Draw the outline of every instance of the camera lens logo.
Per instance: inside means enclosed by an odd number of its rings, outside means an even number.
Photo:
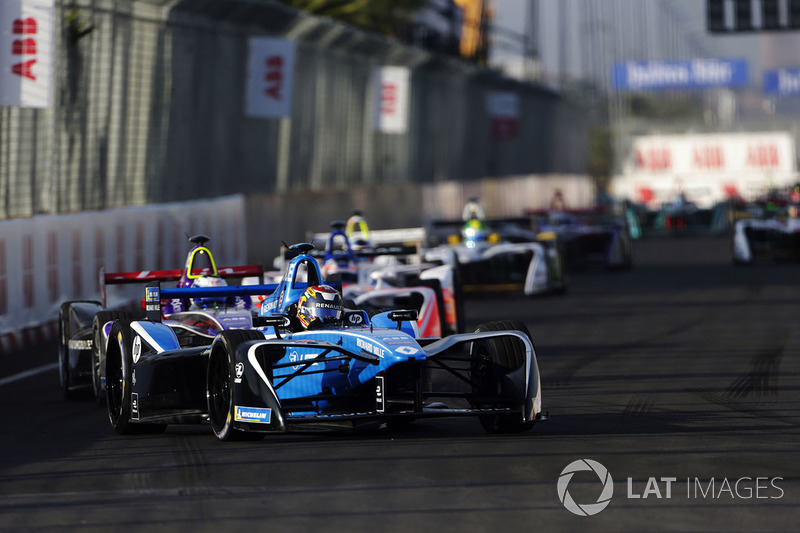
[[[575,514],[581,516],[591,516],[600,512],[609,504],[613,494],[613,481],[612,477],[606,468],[598,462],[590,459],[581,459],[571,463],[564,468],[559,477],[557,487],[559,499],[566,509]],[[574,474],[580,471],[593,471],[598,477],[603,484],[602,492],[595,503],[585,504],[578,504],[572,497],[567,489],[570,482]]]

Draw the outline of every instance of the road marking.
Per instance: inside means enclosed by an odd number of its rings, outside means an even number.
[[[54,363],[30,370],[14,375],[0,379],[0,386],[2,386],[33,376],[52,370],[58,369],[58,363]]]

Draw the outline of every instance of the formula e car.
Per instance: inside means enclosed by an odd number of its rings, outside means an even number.
[[[264,271],[260,265],[251,265],[217,268],[213,256],[205,243],[209,241],[208,236],[198,235],[188,239],[194,245],[188,253],[184,269],[105,273],[101,268],[100,275],[100,290],[102,301],[90,300],[66,301],[60,307],[58,323],[60,385],[65,399],[72,399],[89,390],[98,401],[102,400],[104,391],[104,356],[108,333],[114,320],[134,317],[135,313],[129,310],[110,309],[106,307],[106,284],[144,283],[155,280],[166,281],[176,281],[179,287],[220,286],[223,278],[239,278],[250,275],[259,275]],[[201,335],[201,326],[205,326],[206,335],[211,339],[218,330],[240,327],[249,320],[251,303],[249,299],[232,297],[225,299],[174,299],[166,303],[164,311],[171,319],[196,326],[180,337],[185,342],[203,342],[196,340],[197,335]]]
[[[375,244],[361,236],[366,231],[366,224],[360,216],[361,226],[360,234],[351,239],[344,229],[352,223],[354,216],[346,224],[340,221],[331,222],[331,232],[315,234],[312,239],[315,249],[310,252],[312,256],[322,258],[321,271],[325,282],[341,282],[343,298],[353,301],[358,308],[373,312],[392,309],[415,309],[418,315],[417,323],[422,337],[440,337],[444,334],[463,332],[463,305],[456,269],[452,266],[427,263],[421,263],[418,245],[387,241],[390,235],[383,231],[374,232]],[[316,252],[316,243],[323,243],[323,252]]]
[[[769,212],[754,204],[749,211],[751,218],[742,217],[735,222],[732,234],[732,264],[749,264],[759,259],[795,261],[800,260],[800,207],[794,204],[773,207]]]
[[[526,218],[482,218],[473,214],[467,221],[434,221],[427,228],[427,247],[423,255],[425,261],[449,265],[457,269],[463,291],[467,295],[507,292],[530,296],[565,293],[567,285],[563,267],[563,258],[556,233],[550,232],[536,232],[530,229],[530,220]]]
[[[626,220],[621,217],[608,216],[600,209],[580,209],[582,210],[538,211],[529,211],[528,214],[533,217],[533,224],[538,232],[551,232],[557,235],[564,259],[565,267],[568,271],[582,270],[590,265],[599,265],[609,268],[628,269],[632,267],[632,241]]]
[[[177,289],[160,288],[157,282],[146,287],[147,320],[117,320],[112,327],[107,352],[108,416],[113,429],[120,434],[163,431],[168,424],[209,423],[215,436],[222,441],[259,438],[270,432],[285,432],[301,426],[317,425],[353,428],[363,424],[399,425],[423,418],[463,416],[477,417],[487,432],[524,432],[542,417],[540,377],[534,347],[524,324],[508,321],[488,322],[478,327],[475,333],[453,335],[438,339],[419,339],[413,310],[390,311],[370,316],[361,309],[344,309],[334,322],[315,329],[292,329],[292,309],[298,306],[297,295],[322,278],[317,261],[307,253],[313,245],[302,244],[292,247],[298,254],[291,260],[280,283],[265,300],[251,330],[222,330],[208,346],[182,347],[171,325],[162,320],[161,302],[164,298],[246,296],[273,289],[271,285]]]
[[[726,200],[709,207],[702,208],[680,196],[673,201],[664,203],[656,210],[651,210],[641,204],[627,204],[626,212],[633,237],[697,235],[708,234],[722,234],[730,231],[731,217],[731,202]]]

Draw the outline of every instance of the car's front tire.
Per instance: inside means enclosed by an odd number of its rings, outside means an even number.
[[[105,388],[102,383],[102,379],[104,372],[106,349],[106,343],[102,331],[103,326],[108,322],[120,319],[133,319],[133,314],[126,311],[99,311],[93,319],[92,332],[92,380],[94,397],[98,403],[102,403],[105,399]]]
[[[480,397],[497,398],[501,404],[512,405],[514,401],[512,392],[505,390],[503,377],[525,365],[525,346],[520,340],[508,337],[496,337],[473,343],[470,352],[472,360],[472,373],[475,384],[473,392]],[[521,433],[529,430],[535,425],[533,421],[523,421],[521,413],[479,415],[479,420],[484,429],[490,433]],[[475,332],[502,331],[510,330],[522,332],[530,338],[529,330],[522,321],[510,320],[487,322],[479,325]],[[488,404],[476,407],[493,407]]]
[[[222,441],[260,440],[264,438],[264,433],[254,433],[242,431],[233,427],[234,413],[234,405],[235,355],[238,345],[247,341],[264,339],[263,333],[252,330],[228,330],[220,333],[213,344],[211,353],[209,357],[207,377],[207,397],[209,416],[212,430],[218,439]]]
[[[110,331],[106,353],[106,389],[107,409],[110,422],[116,433],[124,435],[129,434],[154,433],[163,432],[167,426],[163,424],[145,424],[132,421],[133,410],[132,405],[133,369],[131,319],[123,319],[115,322]]]

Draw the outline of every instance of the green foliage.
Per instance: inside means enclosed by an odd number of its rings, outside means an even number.
[[[374,32],[389,36],[397,36],[403,25],[407,23],[411,13],[427,5],[428,0],[278,0],[296,9],[306,11],[318,16],[332,18],[368,31]]]
[[[702,112],[703,106],[702,101],[684,94],[678,96],[661,94],[646,95],[642,94],[636,94],[626,98],[626,106],[630,115],[639,118],[661,120],[669,120],[677,118],[692,118]]]
[[[588,150],[589,152],[588,173],[597,179],[598,186],[603,187],[611,172],[613,156],[612,135],[608,127],[600,125],[594,125],[589,132]]]
[[[95,29],[95,25],[83,20],[82,11],[74,8],[69,8],[66,13],[64,19],[67,26],[67,39],[70,46],[75,46],[84,37],[90,34]]]

